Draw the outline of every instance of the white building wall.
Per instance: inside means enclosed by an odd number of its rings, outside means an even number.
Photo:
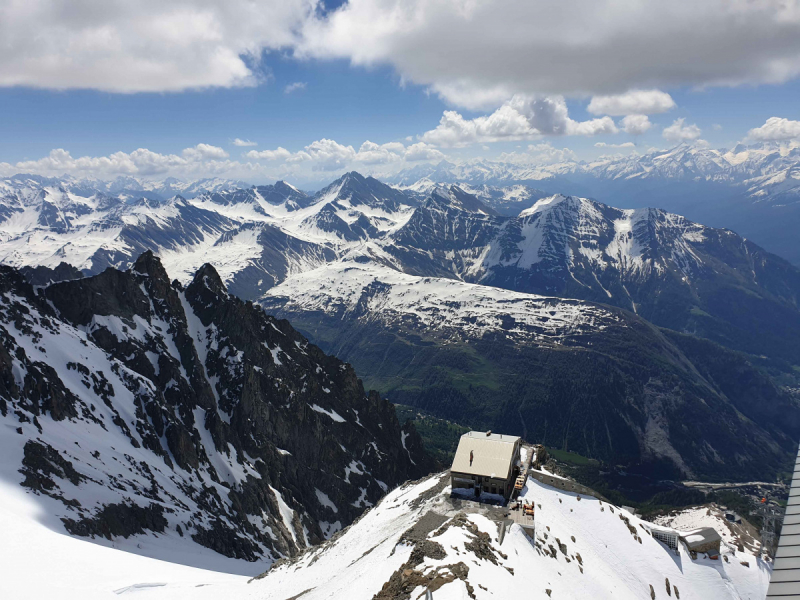
[[[787,506],[772,575],[767,595],[767,599],[800,600],[800,449],[795,465],[789,499]]]

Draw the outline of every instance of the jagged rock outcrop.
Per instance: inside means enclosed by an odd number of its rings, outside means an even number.
[[[74,535],[114,538],[159,534],[202,545],[226,556],[251,561],[289,556],[332,535],[378,501],[392,487],[430,471],[434,467],[413,427],[399,425],[391,403],[365,390],[351,367],[312,345],[286,321],[271,317],[259,306],[231,296],[214,268],[205,264],[186,288],[170,280],[159,259],[146,251],[127,272],[110,268],[98,275],[34,288],[16,270],[0,266],[0,413],[12,452],[5,471],[42,499]]]

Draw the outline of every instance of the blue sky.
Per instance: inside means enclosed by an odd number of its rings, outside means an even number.
[[[686,9],[643,8],[625,24],[618,1],[604,0],[584,5],[591,28],[582,53],[561,39],[587,30],[572,14],[584,0],[565,0],[562,13],[550,3],[492,0],[476,5],[465,0],[408,0],[396,6],[388,0],[354,0],[321,6],[312,0],[254,5],[240,0],[210,5],[181,0],[179,17],[153,1],[100,13],[90,8],[66,22],[52,0],[30,0],[35,10],[10,16],[0,30],[9,41],[0,55],[0,173],[24,170],[111,178],[117,175],[198,177],[205,174],[264,181],[287,174],[302,182],[321,181],[346,168],[385,173],[422,160],[495,159],[507,152],[526,153],[530,145],[569,149],[571,158],[588,160],[605,153],[642,151],[702,140],[715,147],[765,140],[793,143],[800,137],[800,66],[800,17],[767,0],[754,13],[732,14],[725,25],[726,3],[703,0]],[[611,107],[628,100],[625,109],[587,110],[593,97],[612,98]],[[753,137],[749,132],[778,116],[789,124]],[[634,136],[623,122],[630,114],[641,120]],[[386,146],[361,153],[364,141]],[[77,43],[103,30],[98,43]],[[256,143],[250,147],[232,145],[236,138]],[[38,35],[48,40],[31,48]],[[38,33],[23,38],[27,26]],[[447,110],[449,123],[439,125]],[[622,26],[627,36],[615,38]],[[56,149],[67,152],[48,158]],[[131,154],[145,148],[146,156]]]

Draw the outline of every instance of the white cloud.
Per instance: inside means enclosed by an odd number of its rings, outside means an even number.
[[[235,138],[231,143],[235,146],[242,147],[253,147],[258,145],[257,143],[249,140],[243,140],[239,138]]]
[[[287,179],[313,185],[324,183],[332,173],[353,169],[380,177],[388,176],[407,166],[422,161],[439,161],[447,158],[443,152],[424,142],[407,145],[400,142],[376,143],[366,140],[357,151],[352,146],[343,144],[331,139],[319,139],[294,152],[282,147],[271,149],[245,151],[239,160],[232,160],[223,149],[209,144],[201,143],[174,154],[163,154],[142,148],[129,152],[116,152],[107,156],[91,156],[73,157],[66,149],[55,149],[43,158],[14,163],[0,162],[0,177],[23,173],[53,176],[71,175],[77,177],[92,177],[109,181],[119,176],[134,176],[144,179],[160,180],[168,176],[188,180],[210,177],[225,177],[253,182]]]
[[[421,137],[422,141],[438,146],[447,147],[461,147],[476,143],[533,139],[546,135],[579,135],[588,136],[617,133],[618,129],[610,117],[605,117],[579,122],[570,118],[565,100],[561,97],[531,97],[517,95],[490,114],[466,120],[458,111],[444,111],[438,127],[425,133]]]
[[[35,160],[20,161],[14,164],[3,163],[2,170],[5,175],[11,175],[15,173],[31,173],[49,176],[59,176],[64,174],[95,177],[102,179],[112,179],[118,176],[137,176],[145,178],[172,176],[193,178],[213,176],[229,176],[252,172],[255,166],[251,164],[228,160],[227,155],[222,149],[206,144],[198,144],[197,146],[183,150],[180,155],[172,154],[162,154],[142,148],[129,152],[116,152],[108,156],[94,157],[87,156],[73,157],[66,149],[54,149],[45,157]]]
[[[23,0],[3,3],[0,23],[0,86],[28,86],[61,89],[90,88],[114,92],[173,91],[214,86],[230,87],[254,85],[266,77],[260,63],[262,51],[290,47],[297,43],[297,32],[316,10],[317,0],[283,0],[279,2],[253,2],[249,0],[152,0],[89,2],[71,2],[67,8],[62,0]]]
[[[640,135],[651,129],[652,125],[647,115],[641,114],[632,114],[624,117],[620,122],[622,129],[627,133],[631,135]]]
[[[796,139],[800,139],[800,121],[777,117],[770,117],[762,126],[751,129],[748,133],[747,137],[753,140],[766,141],[778,141]]]
[[[183,149],[183,156],[190,160],[217,159],[223,159],[228,158],[229,155],[223,148],[203,143],[201,143],[192,148]]]
[[[253,2],[249,0],[150,0],[71,3],[68,11],[61,0],[5,1],[0,22],[0,85],[54,88],[95,88],[114,92],[173,91],[214,86],[254,85],[263,77],[262,52],[282,49],[298,57],[343,58],[358,66],[391,65],[404,81],[419,83],[456,105],[482,109],[495,108],[516,93],[577,96],[614,96],[627,90],[785,81],[800,74],[800,13],[794,0],[697,0],[693,2],[623,2],[619,0],[481,0],[350,0],[334,11],[319,11],[320,0],[283,0],[279,2]]]
[[[623,94],[602,96],[594,96],[589,103],[587,110],[592,114],[616,116],[637,115],[643,115],[667,112],[677,105],[669,94],[656,89],[650,90],[632,90]]]
[[[446,156],[439,150],[424,142],[418,142],[407,147],[401,142],[392,142],[378,144],[368,140],[361,144],[357,152],[351,145],[344,145],[330,139],[322,139],[311,143],[302,150],[293,153],[281,147],[274,150],[250,151],[246,153],[245,157],[255,160],[281,161],[288,165],[299,165],[304,163],[314,171],[333,171],[350,166],[366,165],[370,166],[394,163],[440,160]]]
[[[409,146],[406,150],[404,155],[404,159],[409,162],[426,161],[438,161],[444,159],[445,155],[437,149],[423,142],[419,142]]]
[[[611,144],[603,142],[598,142],[593,145],[599,148],[615,148],[619,149],[626,148],[635,148],[635,144],[632,142],[626,142],[618,144]]]
[[[533,129],[527,119],[514,108],[505,104],[492,114],[471,119],[466,119],[459,113],[455,111],[445,111],[438,126],[422,135],[423,142],[445,147],[460,147],[469,145],[476,142],[492,142],[502,140],[524,139],[538,135],[537,131]]]
[[[624,2],[617,0],[565,0],[559,3],[540,0],[351,0],[333,12],[307,21],[296,53],[300,56],[344,58],[360,66],[391,65],[403,80],[424,85],[453,104],[472,109],[496,108],[515,93],[576,96],[613,96],[631,90],[667,89],[679,86],[733,85],[743,83],[783,82],[800,74],[800,11],[793,0],[698,0],[694,2]]]
[[[307,86],[306,82],[295,82],[285,86],[284,91],[285,94],[290,94],[296,91],[305,90]]]
[[[476,85],[473,81],[467,79],[462,81],[432,82],[428,89],[451,104],[475,111],[493,108],[497,107],[514,95],[513,87],[505,85],[500,85],[484,87]]]
[[[580,122],[574,121],[570,119],[567,122],[567,126],[566,131],[567,135],[574,135],[591,136],[603,134],[613,134],[618,133],[618,129],[612,119],[607,117],[598,118]]]
[[[297,162],[312,161],[312,170],[329,171],[340,169],[355,159],[357,153],[352,146],[345,146],[333,140],[323,138],[323,139],[315,141],[305,147],[305,150],[299,152],[287,160],[287,162]]]
[[[548,143],[539,143],[541,144],[529,145],[527,149],[529,154],[535,162],[546,164],[554,164],[573,161],[577,160],[577,156],[570,148],[556,148]]]
[[[688,125],[684,125],[685,118],[679,118],[674,121],[673,124],[665,128],[662,134],[665,139],[672,142],[690,141],[698,139],[701,134],[701,130],[696,124]]]
[[[395,142],[379,145],[370,141],[365,141],[361,146],[355,156],[354,160],[367,164],[383,164],[402,160],[402,155],[405,151],[405,146],[401,143]]]
[[[292,156],[292,153],[283,147],[279,147],[273,150],[268,150],[258,151],[252,150],[244,154],[244,156],[255,160],[266,160],[271,161],[280,160],[284,160]]]

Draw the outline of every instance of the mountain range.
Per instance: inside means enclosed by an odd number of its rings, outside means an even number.
[[[284,183],[160,200],[113,198],[97,191],[85,197],[62,186],[32,185],[16,189],[2,200],[0,258],[40,285],[63,278],[133,267],[137,256],[148,249],[158,254],[168,275],[189,286],[199,268],[210,262],[232,295],[258,302],[270,312],[288,319],[315,343],[351,363],[367,383],[391,398],[479,428],[501,429],[618,464],[650,463],[671,477],[732,478],[781,473],[800,434],[797,387],[800,270],[733,232],[703,226],[661,209],[619,209],[587,198],[539,193],[518,185],[509,187],[440,185],[402,189],[350,172],[312,196]]]
[[[436,165],[420,165],[397,174],[386,180],[408,190],[430,189],[435,184],[455,184],[480,190],[481,186],[506,187],[509,193],[537,196],[556,193],[589,197],[619,208],[638,208],[659,207],[713,227],[731,229],[796,264],[800,264],[800,253],[795,236],[800,220],[800,149],[796,142],[788,143],[768,142],[750,145],[738,144],[732,148],[713,149],[704,143],[683,143],[667,150],[649,150],[642,153],[608,155],[589,162],[566,159],[550,163],[533,163],[523,155],[512,155],[499,160],[474,160],[456,164],[444,161]]]

